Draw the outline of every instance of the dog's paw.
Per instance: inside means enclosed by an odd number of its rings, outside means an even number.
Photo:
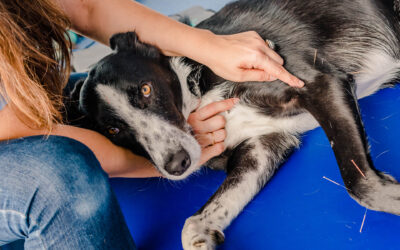
[[[378,175],[372,174],[366,175],[366,178],[359,180],[358,184],[351,188],[353,192],[352,196],[358,203],[367,208],[373,210],[386,212],[398,215],[400,215],[400,184],[390,175],[378,172]]]
[[[378,176],[380,176],[383,180],[384,182],[388,181],[387,182],[395,184],[398,183],[396,179],[392,176],[389,174],[382,172],[378,172]]]
[[[224,243],[224,235],[222,231],[218,228],[212,224],[213,223],[204,219],[201,219],[201,215],[197,215],[191,217],[186,220],[184,227],[182,231],[182,245],[185,250],[214,250],[218,244]]]

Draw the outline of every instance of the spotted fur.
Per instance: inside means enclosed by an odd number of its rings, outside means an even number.
[[[102,60],[92,69],[87,79],[76,88],[74,96],[79,92],[79,110],[85,114],[84,124],[105,134],[114,142],[148,158],[168,178],[181,179],[196,171],[199,149],[186,122],[188,115],[195,109],[216,101],[236,96],[240,101],[233,109],[222,114],[226,119],[226,151],[220,156],[209,161],[206,166],[226,170],[227,176],[224,182],[204,206],[193,216],[187,219],[182,232],[182,244],[185,249],[213,249],[224,240],[223,231],[265,184],[294,148],[299,146],[299,135],[319,125],[324,129],[334,151],[342,177],[350,196],[356,201],[369,209],[400,214],[400,185],[394,178],[375,169],[369,153],[369,148],[358,105],[357,99],[370,95],[379,89],[398,80],[400,69],[400,28],[398,16],[398,0],[312,0],[241,0],[229,4],[197,27],[219,34],[230,34],[254,29],[265,39],[271,40],[279,53],[285,60],[286,69],[306,82],[305,88],[295,89],[278,80],[269,83],[249,82],[239,83],[226,81],[213,73],[210,69],[187,58],[166,58],[154,47],[141,43],[133,32],[113,36],[111,43],[117,52]],[[191,157],[191,165],[186,169],[182,161],[181,172],[170,172],[167,167],[174,155],[180,155],[184,151]],[[144,98],[139,91],[144,82],[150,82],[154,91],[151,98]],[[111,136],[105,132],[108,126],[118,126],[123,132],[117,136]]]

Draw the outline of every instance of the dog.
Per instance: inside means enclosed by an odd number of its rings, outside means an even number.
[[[186,120],[192,111],[209,103],[233,97],[239,98],[240,102],[229,111],[223,113],[226,120],[226,152],[206,163],[208,167],[226,170],[227,177],[217,191],[202,208],[185,222],[182,233],[182,242],[184,249],[213,249],[224,240],[223,231],[272,176],[277,168],[300,143],[299,135],[318,126],[323,128],[331,144],[345,185],[350,196],[361,205],[369,209],[400,215],[400,185],[394,178],[375,169],[370,154],[357,100],[397,81],[400,73],[400,24],[398,14],[398,2],[371,0],[311,0],[240,0],[227,5],[210,18],[200,23],[197,27],[210,30],[217,34],[230,34],[252,30],[274,43],[277,51],[285,60],[285,68],[305,82],[304,88],[295,89],[278,80],[266,83],[254,82],[231,82],[217,76],[207,67],[187,58],[166,57],[155,47],[141,42],[134,32],[115,34],[109,42],[114,53],[100,60],[90,71],[87,78],[75,86],[68,105],[67,122],[95,130],[105,135],[113,142],[149,159],[164,177],[174,180],[184,179],[198,169],[197,164],[201,151]]]

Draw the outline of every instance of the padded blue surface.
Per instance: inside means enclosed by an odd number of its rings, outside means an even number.
[[[348,196],[345,189],[324,179],[324,176],[341,184],[343,184],[330,144],[320,127],[304,135],[302,146],[286,162],[267,185],[225,231],[226,241],[219,249],[364,249],[400,249],[400,217],[394,215],[368,210],[362,232],[360,230],[365,210]],[[200,173],[184,181],[176,182],[158,178],[142,179],[115,179],[111,180],[130,229],[139,249],[181,249],[180,235],[185,219],[197,211],[208,199],[224,179],[225,173],[207,169],[203,169]],[[385,89],[360,101],[363,117],[371,146],[373,160],[377,168],[391,174],[400,181],[400,155],[397,151],[400,147],[400,133],[398,129],[400,125],[400,86],[392,89]]]

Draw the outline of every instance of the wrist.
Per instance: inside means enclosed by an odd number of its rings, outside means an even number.
[[[202,29],[198,29],[194,28],[194,33],[191,37],[193,38],[187,42],[189,46],[185,46],[187,51],[185,51],[184,55],[200,63],[207,65],[212,56],[212,49],[215,39],[217,36],[212,32],[208,30]]]

